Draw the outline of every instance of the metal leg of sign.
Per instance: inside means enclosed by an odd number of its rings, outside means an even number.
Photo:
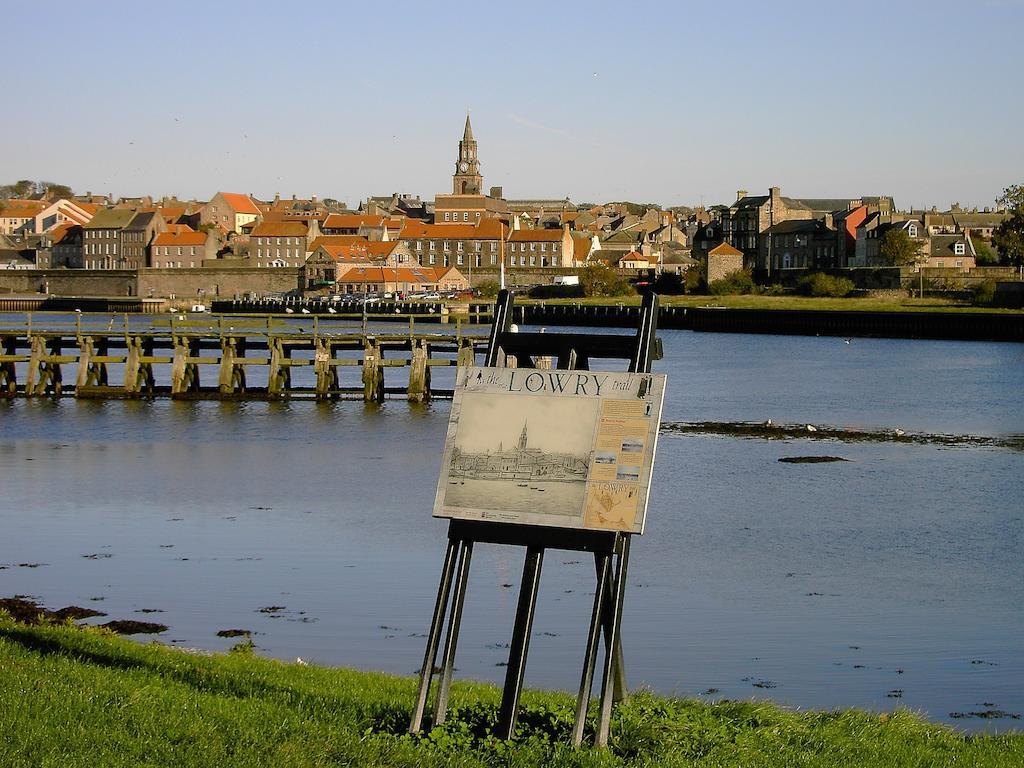
[[[443,566],[426,650],[420,675],[420,682],[417,700],[409,728],[409,733],[417,733],[421,730],[423,717],[426,707],[443,622],[448,602],[449,594],[456,562],[456,553],[461,542],[453,537],[449,539]]]
[[[434,719],[434,725],[442,724],[445,720],[458,638],[473,547],[473,541],[464,539],[461,543],[458,568],[454,591],[441,671],[439,680]]]
[[[605,597],[608,591],[608,583],[612,558],[611,553],[599,552],[595,554],[598,578],[584,661],[584,665],[577,702],[576,717],[572,737],[572,746],[580,746],[582,742],[587,712],[589,705],[598,648],[605,609]]]
[[[522,687],[532,624],[534,616],[543,558],[543,548],[530,546],[527,550],[509,657],[497,730],[498,739],[510,740],[515,729],[518,703]]]
[[[614,595],[605,612],[611,619],[610,631],[606,635],[606,651],[602,682],[601,705],[595,739],[595,746],[607,746],[610,728],[611,713],[614,697],[615,679],[618,673],[617,667],[621,668],[621,657],[615,650],[618,646],[626,579],[630,540],[629,536],[623,537],[621,552],[618,558],[614,580]]]

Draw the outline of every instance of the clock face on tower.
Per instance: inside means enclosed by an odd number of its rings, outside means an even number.
[[[460,163],[459,167],[460,171],[464,173],[467,172],[469,167],[467,163],[463,161],[463,162]]]

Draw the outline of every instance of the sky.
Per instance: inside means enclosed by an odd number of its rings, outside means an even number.
[[[570,198],[576,203],[628,200],[674,205],[732,203],[738,189],[764,194],[771,185],[796,198],[893,194],[899,207],[990,206],[1006,185],[1024,183],[1024,86],[1024,0],[995,0],[865,3],[796,0],[711,2],[404,2],[176,2],[31,3],[0,0],[9,87],[0,105],[0,184],[27,177],[65,183],[82,192],[208,199],[217,191],[340,199],[353,207],[368,196],[409,193],[429,199],[450,189],[466,112],[470,110],[485,186],[501,185],[507,198]]]

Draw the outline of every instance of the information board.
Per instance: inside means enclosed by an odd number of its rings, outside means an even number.
[[[666,382],[665,374],[469,367],[459,368],[434,509],[434,516],[506,523],[642,533]]]

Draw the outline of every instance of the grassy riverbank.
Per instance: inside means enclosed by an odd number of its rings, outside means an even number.
[[[745,309],[803,310],[808,311],[921,312],[957,313],[968,312],[1007,314],[1021,314],[1024,310],[975,306],[967,303],[938,298],[913,298],[904,296],[897,298],[847,298],[809,297],[790,295],[777,296],[759,295],[724,295],[720,296],[698,295],[662,295],[658,298],[663,306],[701,307],[710,306]],[[640,305],[642,298],[638,294],[619,297],[597,297],[591,298],[534,300],[524,297],[517,297],[517,303],[570,304],[581,303],[591,305]]]
[[[245,652],[210,656],[128,641],[105,632],[55,624],[24,625],[0,615],[0,758],[2,766],[131,766],[144,765],[231,766],[479,766],[483,765],[610,766],[1018,766],[1024,764],[1024,735],[966,737],[905,712],[789,712],[767,704],[728,702],[713,705],[637,694],[615,711],[611,750],[573,750],[565,745],[572,722],[573,702],[569,695],[526,692],[518,739],[510,745],[490,738],[486,731],[495,718],[500,692],[489,684],[455,683],[452,696],[453,713],[446,725],[420,738],[403,735],[416,688],[414,679],[342,669],[326,669],[261,659]]]

